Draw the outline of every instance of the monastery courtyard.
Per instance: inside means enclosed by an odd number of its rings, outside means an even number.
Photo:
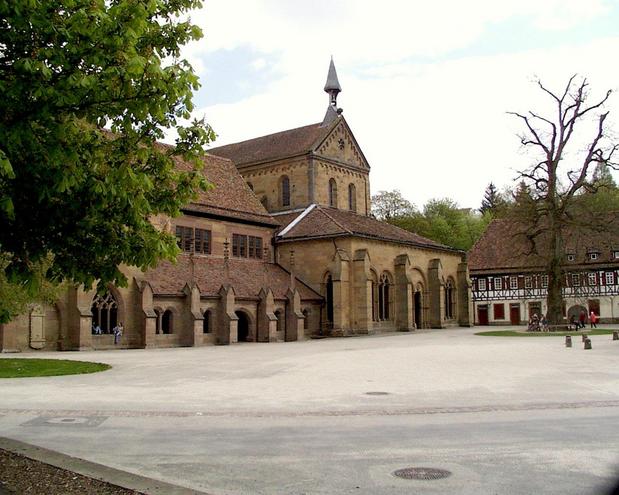
[[[0,436],[213,495],[234,494],[577,494],[602,493],[619,473],[619,342],[606,335],[591,336],[593,349],[584,351],[580,338],[574,338],[574,348],[565,348],[563,337],[510,338],[474,336],[474,332],[493,329],[476,327],[297,342],[164,349],[35,354],[39,357],[98,361],[111,364],[113,369],[95,374],[40,378],[0,380]],[[410,480],[394,477],[393,471],[409,467],[438,468],[452,473],[444,479]],[[155,486],[150,493],[196,493]]]

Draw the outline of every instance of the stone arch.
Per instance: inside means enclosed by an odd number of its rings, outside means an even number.
[[[578,321],[581,311],[584,311],[585,314],[588,315],[588,310],[584,305],[580,304],[574,304],[568,309],[567,314],[567,321],[569,322],[573,314],[575,318],[575,321]]]
[[[328,185],[328,192],[329,206],[333,207],[337,207],[338,202],[337,199],[337,183],[335,179],[330,177]]]
[[[325,299],[326,310],[325,314],[326,320],[328,325],[332,325],[334,320],[334,303],[333,280],[333,276],[328,270],[323,276],[323,288],[324,286],[323,296]]]
[[[393,284],[394,286],[393,277],[389,272],[385,270],[380,275],[378,283],[378,319],[382,321],[393,319],[392,302],[393,304]]]
[[[207,309],[203,311],[203,334],[209,334],[213,332],[213,312],[211,309]]]
[[[453,277],[449,276],[446,280],[444,284],[444,302],[445,320],[452,320],[456,318],[456,306],[457,290],[455,281]]]
[[[279,307],[273,312],[277,319],[277,331],[279,336],[283,339],[285,339],[286,329],[286,313],[284,308]]]
[[[98,334],[99,330],[103,333],[108,334],[112,333],[113,328],[118,324],[120,315],[118,299],[114,295],[109,289],[105,294],[95,294],[91,303],[92,325],[92,333]]]
[[[253,334],[252,330],[253,328],[253,319],[250,312],[247,309],[242,308],[235,311],[235,315],[236,315],[238,319],[237,324],[237,342],[247,342]]]
[[[161,316],[161,325],[160,329],[162,334],[170,334],[177,333],[175,327],[178,322],[175,313],[171,308],[166,308],[163,312]]]

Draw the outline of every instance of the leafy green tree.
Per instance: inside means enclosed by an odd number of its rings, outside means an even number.
[[[399,190],[394,190],[392,191],[380,191],[371,198],[372,204],[372,212],[375,217],[382,220],[390,220],[398,217],[402,217],[412,215],[417,211],[414,204],[404,198]]]
[[[178,251],[173,236],[155,229],[150,220],[157,214],[176,216],[198,191],[209,187],[200,171],[203,146],[214,137],[212,129],[201,120],[183,127],[180,119],[188,119],[193,108],[192,94],[200,84],[190,65],[180,57],[180,49],[187,42],[201,38],[201,31],[185,18],[188,11],[201,5],[199,0],[0,0],[0,183],[0,251],[5,261],[2,275],[10,285],[37,294],[35,271],[45,267],[44,279],[51,281],[67,280],[90,285],[98,279],[101,287],[111,282],[121,285],[127,282],[118,267],[123,263],[143,268],[154,266],[160,258],[174,259]],[[174,129],[178,137],[173,147],[157,144],[167,129]],[[0,323],[14,314],[0,298]],[[176,164],[180,158],[191,166],[179,168]]]
[[[520,172],[521,185],[517,192],[513,213],[520,224],[525,225],[525,231],[521,232],[529,242],[531,251],[543,257],[548,278],[548,319],[554,324],[562,322],[562,292],[565,282],[564,264],[566,235],[568,231],[573,235],[586,235],[588,229],[615,228],[605,215],[597,218],[583,214],[582,204],[609,185],[595,177],[595,171],[602,167],[618,168],[615,155],[619,146],[612,142],[605,127],[608,114],[603,108],[612,91],[592,102],[586,79],[577,80],[576,76],[572,76],[561,93],[553,93],[538,80],[538,87],[550,98],[555,110],[550,116],[544,116],[532,111],[525,114],[513,113],[524,124],[524,131],[519,137],[524,148],[531,150],[533,165]]]

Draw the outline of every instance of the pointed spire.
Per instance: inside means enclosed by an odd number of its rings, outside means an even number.
[[[333,59],[331,56],[327,79],[324,89],[329,95],[329,105],[322,124],[324,126],[330,123],[341,113],[341,109],[337,109],[337,99],[338,93],[342,91],[337,75]]]

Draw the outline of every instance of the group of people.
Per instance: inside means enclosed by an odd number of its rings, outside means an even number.
[[[570,317],[570,326],[573,326],[576,330],[580,329],[585,328],[586,325],[587,315],[585,311],[581,310],[578,316],[578,320],[573,313]],[[597,328],[597,324],[599,317],[592,309],[588,317],[591,329]]]
[[[546,331],[548,328],[548,321],[545,315],[543,313],[540,318],[535,312],[530,318],[529,322],[528,331],[538,331],[542,330]]]
[[[122,335],[124,331],[124,326],[123,328],[122,322],[118,322],[118,324],[112,329],[112,333],[114,337],[114,343],[115,345],[119,343]],[[92,333],[95,335],[100,335],[103,333],[101,328],[99,324],[94,324],[93,322],[92,329]]]

